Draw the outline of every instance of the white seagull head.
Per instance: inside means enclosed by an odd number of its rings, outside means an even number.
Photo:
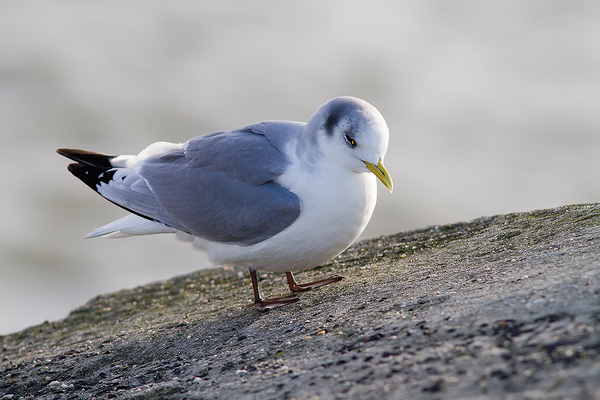
[[[364,100],[353,97],[337,97],[320,106],[307,123],[306,128],[315,133],[318,146],[323,155],[333,162],[344,168],[357,173],[373,172],[389,190],[393,191],[393,185],[391,177],[383,165],[385,154],[387,150],[389,137],[389,130],[381,113],[373,106]]]

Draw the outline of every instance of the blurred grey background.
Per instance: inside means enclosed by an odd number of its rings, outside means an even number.
[[[74,147],[110,153],[135,153],[158,139],[177,142],[208,132],[235,128],[264,119],[306,120],[324,101],[339,95],[357,95],[378,107],[389,124],[391,135],[386,164],[396,183],[393,196],[380,185],[378,208],[362,238],[491,215],[600,200],[600,3],[596,1],[384,1],[179,1],[117,0],[101,1],[51,1],[3,0],[0,4],[0,192],[0,335],[45,321],[59,319],[95,295],[187,273],[208,266],[203,254],[167,235],[116,240],[83,240],[85,233],[126,214],[98,196],[66,171],[67,160],[54,153],[57,147]]]

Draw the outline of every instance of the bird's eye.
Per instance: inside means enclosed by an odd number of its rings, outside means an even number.
[[[350,135],[346,134],[345,137],[346,140],[351,147],[356,147],[357,143],[356,142]]]

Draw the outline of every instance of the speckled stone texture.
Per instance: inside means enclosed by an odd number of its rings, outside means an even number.
[[[591,204],[481,218],[470,222],[431,227],[361,242],[324,267],[296,275],[300,283],[335,273],[345,275],[344,281],[300,294],[302,301],[264,313],[253,310],[250,279],[244,271],[216,268],[141,287],[97,297],[61,321],[46,323],[0,338],[0,399],[337,399],[600,399],[600,204]],[[260,285],[265,297],[287,294],[284,274],[262,274]]]

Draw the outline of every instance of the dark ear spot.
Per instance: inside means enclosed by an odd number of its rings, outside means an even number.
[[[343,119],[347,117],[351,117],[355,108],[355,104],[347,100],[343,99],[335,99],[331,105],[329,115],[326,119],[323,126],[327,134],[331,136],[336,126],[338,126]]]
[[[337,125],[339,121],[341,112],[336,112],[329,115],[324,124],[324,127],[326,132],[330,137],[333,133],[333,130]]]

